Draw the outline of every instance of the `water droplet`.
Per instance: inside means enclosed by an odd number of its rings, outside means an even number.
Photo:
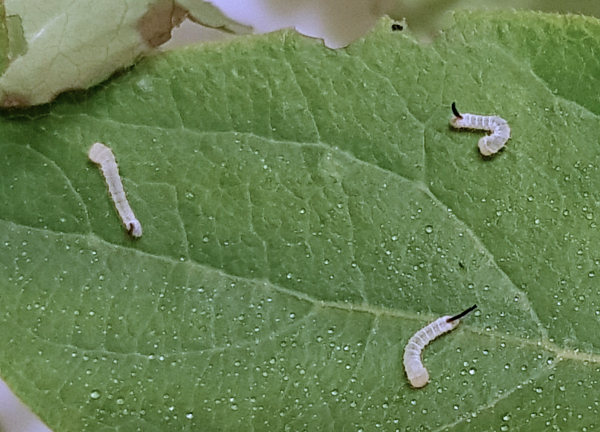
[[[97,400],[98,399],[101,397],[101,394],[99,390],[93,390],[90,395],[91,399]]]
[[[427,225],[425,229],[425,232],[429,234],[433,232],[433,226],[429,225]]]

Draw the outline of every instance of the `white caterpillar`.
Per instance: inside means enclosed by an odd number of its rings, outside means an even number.
[[[462,317],[474,310],[477,306],[475,305],[455,316],[444,316],[427,325],[411,337],[405,348],[403,361],[407,377],[410,383],[413,387],[418,388],[425,386],[429,380],[429,375],[427,370],[423,364],[421,358],[421,353],[424,347],[431,341],[441,335],[457,327]]]
[[[511,131],[505,119],[495,116],[483,116],[465,113],[461,115],[456,108],[454,101],[451,107],[454,115],[450,121],[451,126],[455,128],[462,128],[489,131],[492,134],[482,137],[477,144],[482,155],[487,156],[493,155],[503,147],[511,136]]]
[[[127,200],[119,174],[116,161],[111,149],[103,144],[98,142],[92,145],[87,155],[91,161],[99,165],[108,186],[109,192],[115,205],[120,218],[130,234],[134,237],[140,237],[142,234],[142,228],[140,223],[136,218]]]

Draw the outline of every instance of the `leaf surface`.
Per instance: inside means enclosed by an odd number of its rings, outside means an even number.
[[[507,12],[491,14],[459,14],[456,25],[429,46],[420,45],[406,32],[392,32],[386,19],[366,38],[342,50],[332,50],[288,31],[175,52],[142,61],[130,72],[84,94],[65,95],[50,106],[4,115],[0,120],[3,141],[0,154],[0,372],[9,384],[55,431],[303,430],[529,430],[591,428],[597,422],[599,345],[596,335],[600,310],[598,229],[598,101],[593,92],[600,73],[593,66],[600,45],[600,23],[594,19]],[[439,316],[456,313],[475,303],[480,307],[455,330],[432,343],[423,353],[432,381],[422,390],[410,389],[401,362],[404,344],[418,329]],[[86,151],[97,140],[109,145],[115,153],[130,202],[145,232],[139,241],[130,240],[118,218],[99,170],[87,160]],[[464,112],[499,115],[509,121],[513,137],[501,153],[485,161],[476,151],[481,133],[450,130],[448,123],[452,101]]]

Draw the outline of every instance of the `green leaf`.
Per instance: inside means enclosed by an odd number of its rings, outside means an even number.
[[[600,251],[596,217],[600,212],[599,137],[596,54],[600,49],[600,24],[596,19],[508,12],[457,15],[457,24],[428,47],[417,44],[408,32],[392,32],[386,19],[366,38],[343,50],[329,50],[316,41],[285,32],[175,52],[141,62],[135,69],[85,94],[63,96],[50,106],[3,116],[0,168],[0,375],[55,431],[304,430],[546,430],[591,430],[597,422],[600,295],[595,277],[600,271]],[[480,307],[455,330],[432,343],[423,354],[432,380],[423,390],[410,389],[402,367],[402,351],[409,337],[431,320],[475,304]],[[145,231],[140,241],[130,240],[120,223],[99,170],[85,156],[94,141],[104,142],[114,150],[131,204]],[[512,138],[501,153],[485,161],[476,151],[481,133],[450,130],[448,123],[453,100],[462,111],[503,116],[511,126]]]
[[[171,32],[186,16],[207,26],[220,28],[234,32],[247,32],[248,28],[227,18],[213,5],[203,0],[104,0],[100,1],[90,0],[5,0],[0,6],[0,91],[0,107],[37,105],[49,102],[62,92],[69,90],[85,89],[102,81],[118,70],[132,65],[138,58],[151,52],[153,48],[169,40]]]

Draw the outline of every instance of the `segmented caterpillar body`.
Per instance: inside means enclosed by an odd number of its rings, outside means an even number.
[[[452,110],[454,115],[449,123],[455,128],[462,128],[480,130],[491,132],[491,135],[484,136],[479,140],[478,145],[481,154],[485,156],[490,156],[498,152],[506,143],[511,136],[511,131],[506,121],[500,117],[494,116],[483,116],[466,113],[460,114],[456,108],[455,103],[452,103]]]
[[[444,316],[434,321],[423,328],[411,337],[405,348],[403,361],[407,377],[410,383],[413,387],[418,388],[425,386],[429,380],[429,375],[427,370],[423,364],[421,357],[422,350],[431,341],[439,336],[456,328],[460,322],[461,318],[476,308],[476,304],[470,308],[455,316]]]
[[[99,165],[104,176],[112,199],[119,215],[128,232],[134,237],[140,237],[142,234],[142,227],[140,223],[136,218],[127,200],[119,174],[116,161],[111,149],[103,144],[98,142],[92,145],[88,152],[88,156],[91,161]]]

